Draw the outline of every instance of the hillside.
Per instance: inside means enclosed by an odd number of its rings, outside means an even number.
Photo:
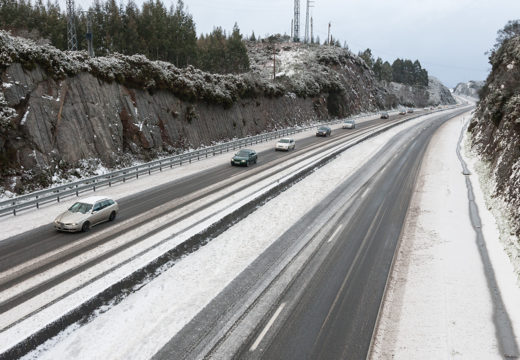
[[[470,97],[475,99],[479,99],[479,93],[485,84],[485,82],[483,81],[470,81],[466,83],[458,83],[452,92],[456,95]]]
[[[469,127],[472,149],[480,155],[487,165],[488,175],[493,179],[492,196],[505,204],[505,210],[511,221],[504,240],[511,252],[512,256],[516,257],[520,255],[520,244],[518,239],[520,235],[520,96],[520,37],[516,37],[506,41],[490,58],[492,69],[481,92],[481,97],[474,116]]]
[[[380,85],[362,60],[345,49],[333,47],[312,47],[289,43],[277,45],[277,78],[272,80],[272,50],[266,42],[249,48],[252,71],[238,75],[222,75],[206,73],[191,66],[180,69],[167,62],[151,61],[141,55],[128,56],[116,54],[110,57],[89,58],[85,52],[62,52],[49,45],[41,46],[27,40],[13,37],[0,30],[0,163],[1,193],[6,191],[19,193],[60,181],[96,173],[142,161],[237,137],[241,137],[279,128],[398,106],[402,102],[421,107],[427,96],[416,101],[401,100],[397,95]]]

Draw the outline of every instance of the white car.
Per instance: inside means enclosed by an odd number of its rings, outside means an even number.
[[[342,128],[345,129],[354,129],[356,124],[355,125],[355,121],[351,119],[347,120],[345,120],[342,125]]]
[[[288,151],[292,149],[295,149],[295,140],[292,138],[282,138],[276,143],[275,148],[276,151],[282,150],[284,151]]]
[[[81,200],[72,205],[69,209],[58,216],[53,223],[56,230],[61,231],[73,232],[80,231],[86,232],[93,226],[102,222],[114,220],[119,209],[117,202],[107,197],[101,196],[93,196]]]

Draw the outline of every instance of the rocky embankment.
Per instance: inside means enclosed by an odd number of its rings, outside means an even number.
[[[41,46],[27,40],[13,37],[0,30],[0,193],[10,192],[21,193],[67,178],[72,179],[98,172],[100,167],[110,168],[127,166],[136,161],[143,161],[228,139],[245,136],[289,126],[397,106],[400,98],[380,85],[362,60],[346,50],[333,47],[309,47],[278,44],[274,58],[269,44],[261,44],[250,52],[252,71],[239,75],[222,75],[206,73],[192,67],[179,69],[169,63],[157,61],[153,62],[140,55],[89,58],[85,52],[62,52],[48,45]],[[273,63],[277,63],[277,75],[273,80]]]
[[[429,83],[428,87],[418,87],[392,82],[383,84],[389,95],[389,96],[394,98],[394,103],[411,107],[419,107],[443,105],[448,104],[455,104],[456,102],[448,89],[436,78],[432,76],[429,76]]]
[[[496,51],[491,57],[492,70],[486,81],[481,93],[481,97],[474,116],[469,127],[471,138],[472,149],[479,154],[488,166],[489,174],[494,181],[493,196],[503,201],[506,205],[507,214],[511,221],[506,241],[513,257],[520,257],[520,148],[520,36],[505,41],[501,48]]]
[[[479,94],[482,88],[484,87],[485,83],[484,81],[470,81],[466,83],[458,83],[454,89],[453,92],[454,94],[459,96],[470,97],[474,99],[479,99]]]

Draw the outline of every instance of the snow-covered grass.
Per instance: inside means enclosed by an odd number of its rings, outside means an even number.
[[[67,357],[79,352],[87,358],[109,356],[113,358],[148,358],[153,354],[264,250],[278,238],[283,232],[350,175],[398,132],[429,118],[425,117],[407,123],[349,149],[335,160],[312,174],[265,205],[197,251],[182,259],[140,290],[129,296],[116,306],[107,310],[75,332],[65,331],[64,336],[57,336],[61,341],[52,340],[27,356],[27,358],[44,358]],[[281,218],[278,214],[280,208],[288,209]]]
[[[372,358],[425,359],[502,359],[506,355],[499,352],[500,340],[493,319],[495,302],[500,295],[516,335],[516,342],[519,343],[520,327],[520,290],[516,284],[512,266],[503,250],[494,218],[487,208],[476,175],[470,176],[482,224],[485,246],[480,250],[488,253],[499,291],[489,288],[485,267],[470,219],[468,192],[456,150],[460,132],[470,115],[466,114],[445,124],[432,140],[425,156],[404,229],[387,290],[373,347]]]

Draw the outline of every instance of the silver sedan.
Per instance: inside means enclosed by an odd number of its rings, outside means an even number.
[[[54,224],[55,229],[59,231],[75,232],[80,231],[86,232],[92,227],[102,222],[114,220],[119,209],[117,202],[107,197],[95,196],[84,199],[75,203],[66,211],[61,214],[55,219]]]

